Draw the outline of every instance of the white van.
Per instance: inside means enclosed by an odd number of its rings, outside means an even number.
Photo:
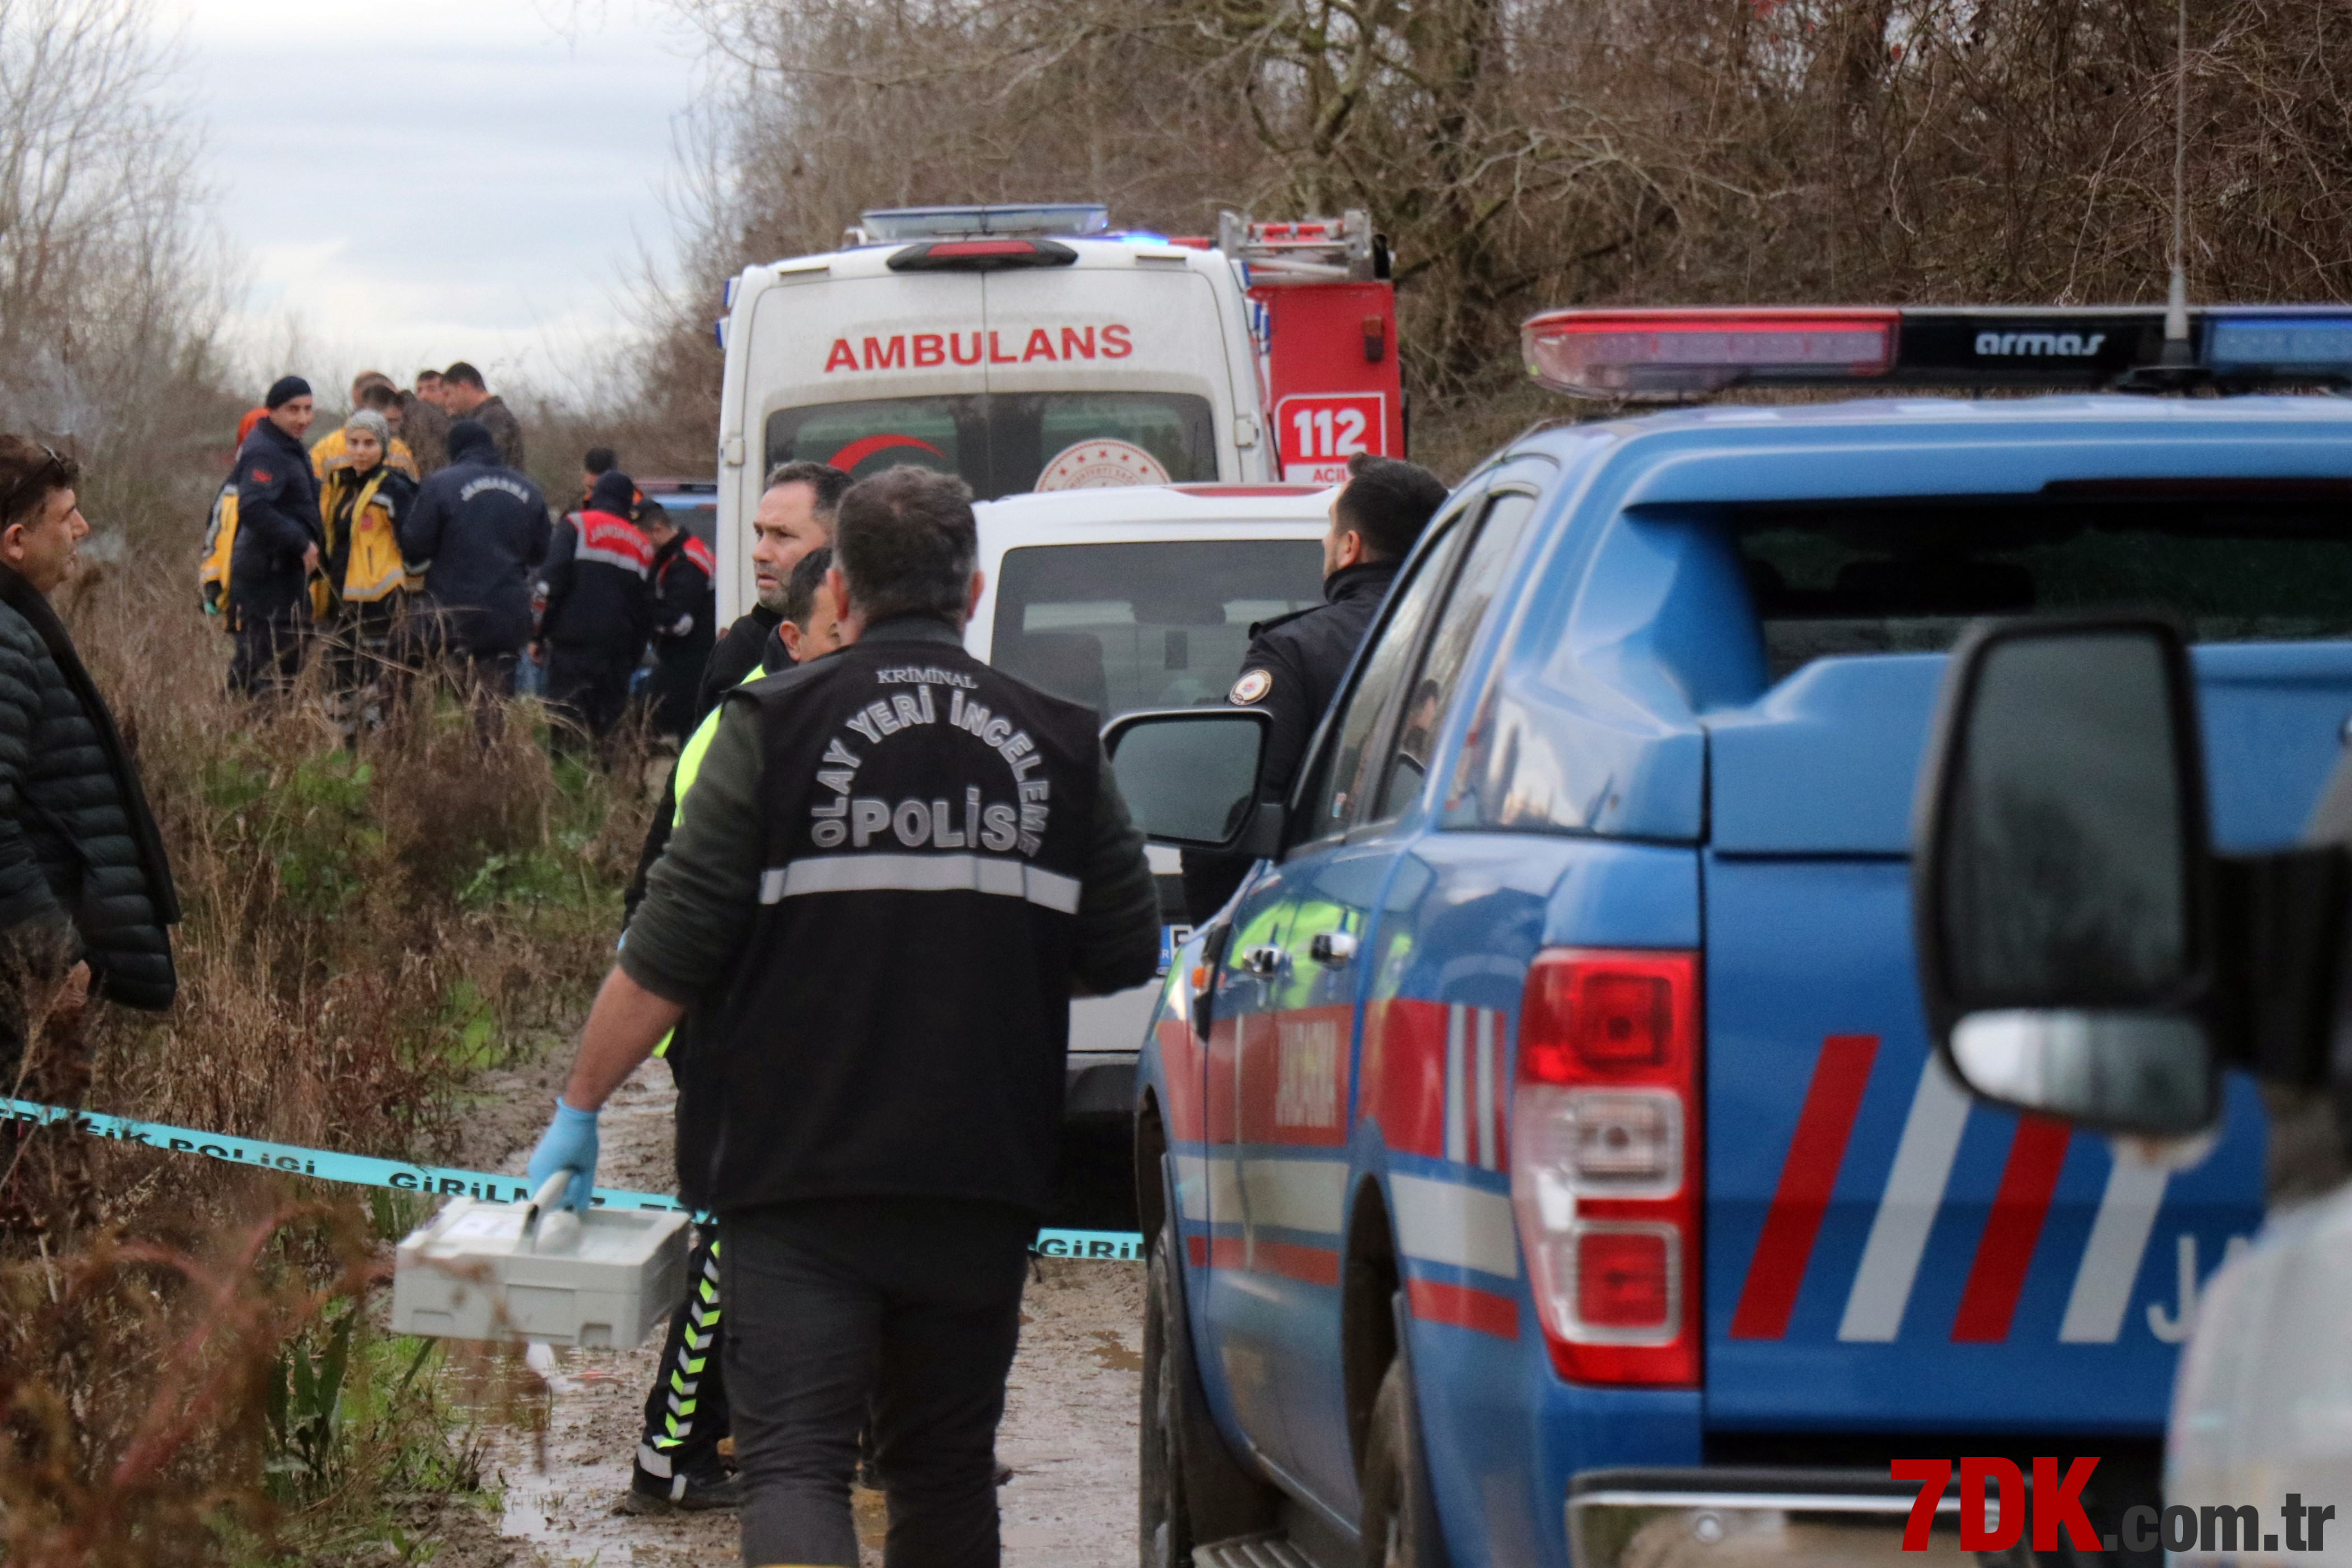
[[[1328,525],[1328,489],[1304,484],[1156,486],[1013,496],[978,505],[979,562],[986,584],[964,640],[971,655],[1048,691],[1096,709],[1105,721],[1134,710],[1222,702],[1240,671],[1252,624],[1322,602],[1321,538]],[[1125,1121],[1132,1113],[1134,1065],[1159,988],[1156,982],[1111,996],[1073,1002],[1066,1118]],[[1187,932],[1177,853],[1151,847],[1170,951]]]
[[[861,477],[908,461],[961,473],[980,499],[1113,484],[1253,483],[1276,473],[1242,264],[1223,254],[1141,235],[1110,235],[1099,205],[908,209],[867,213],[846,249],[749,268],[730,284],[720,436],[719,599],[730,619],[751,607],[749,524],[765,472],[790,459],[818,459]]]

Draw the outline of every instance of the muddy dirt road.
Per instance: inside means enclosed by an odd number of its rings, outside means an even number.
[[[998,1451],[1015,1474],[999,1493],[1007,1568],[1099,1568],[1133,1560],[1142,1289],[1140,1265],[1043,1259],[1024,1295],[1022,1337]],[[503,1530],[551,1563],[667,1568],[733,1563],[738,1551],[734,1515],[641,1517],[615,1510],[626,1490],[643,1405],[660,1345],[659,1331],[640,1350],[560,1353],[543,1472],[523,1436],[502,1436],[494,1461],[508,1496]],[[602,1118],[600,1183],[614,1187],[671,1191],[671,1089],[666,1067],[649,1062],[616,1095]],[[501,1075],[468,1128],[467,1152],[482,1168],[520,1173],[559,1085],[560,1063]],[[883,1515],[878,1496],[860,1492],[857,1502],[866,1562],[878,1565]]]

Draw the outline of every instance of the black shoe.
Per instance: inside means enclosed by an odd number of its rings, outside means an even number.
[[[669,1479],[655,1476],[639,1465],[634,1467],[630,1492],[624,1507],[634,1512],[702,1511],[730,1510],[740,1507],[742,1500],[740,1479],[714,1458],[704,1467],[686,1471]]]

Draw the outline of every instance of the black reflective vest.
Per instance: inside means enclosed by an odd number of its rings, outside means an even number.
[[[904,1194],[992,1200],[1042,1213],[1055,1172],[1064,1089],[1073,939],[1100,759],[1094,713],[988,668],[951,643],[870,637],[836,654],[738,688],[727,700],[759,712],[766,845],[758,922],[728,979],[697,1013],[694,1048],[679,1065],[678,1145],[681,1184],[689,1202],[719,1212],[812,1198]]]

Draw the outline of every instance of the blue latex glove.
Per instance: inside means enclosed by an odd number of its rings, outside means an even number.
[[[578,1173],[564,1193],[563,1205],[583,1214],[589,1207],[598,1158],[598,1112],[573,1110],[558,1098],[553,1119],[531,1154],[527,1167],[526,1181],[534,1193],[561,1169]]]

